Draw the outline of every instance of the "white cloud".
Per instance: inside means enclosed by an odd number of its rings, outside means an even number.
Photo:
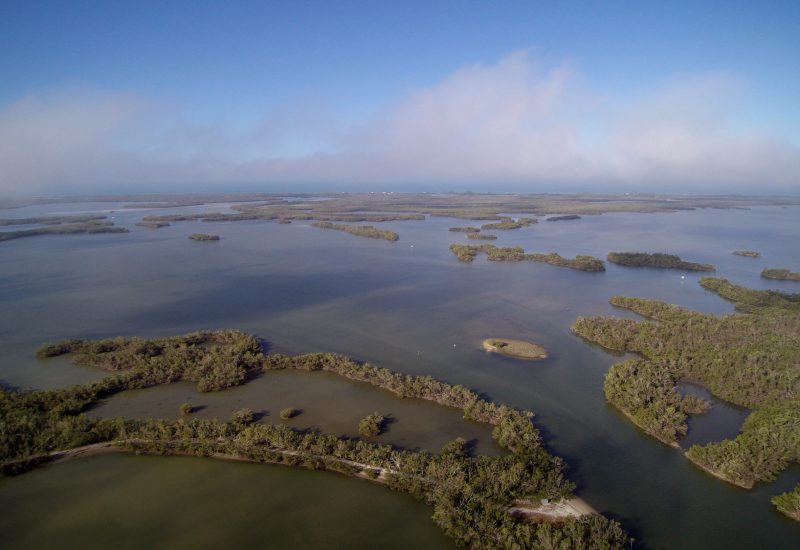
[[[300,101],[274,110],[247,131],[190,124],[131,95],[65,94],[21,100],[0,112],[0,193],[66,190],[71,184],[221,184],[228,182],[367,184],[469,184],[475,188],[515,186],[600,190],[609,185],[654,190],[676,187],[701,191],[800,191],[800,150],[756,128],[734,130],[731,124],[743,92],[737,80],[721,75],[706,75],[667,82],[657,93],[622,98],[598,92],[568,66],[538,71],[525,52],[516,52],[491,65],[478,64],[462,68],[433,86],[415,91],[361,127],[346,130],[321,106]]]

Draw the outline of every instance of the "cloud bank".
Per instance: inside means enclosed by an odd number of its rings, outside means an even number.
[[[621,96],[593,91],[590,83],[568,66],[540,70],[525,52],[516,52],[495,63],[466,66],[433,85],[413,92],[357,128],[343,123],[321,106],[301,101],[272,110],[246,130],[194,124],[159,103],[129,94],[71,91],[26,97],[0,109],[0,194],[66,193],[78,187],[111,192],[117,187],[170,190],[194,185],[265,184],[291,189],[293,185],[384,187],[457,185],[472,189],[587,190],[625,189],[655,191],[674,190],[706,192],[800,192],[800,149],[758,128],[734,127],[742,96],[740,83],[723,75],[703,75],[669,82],[655,92]]]

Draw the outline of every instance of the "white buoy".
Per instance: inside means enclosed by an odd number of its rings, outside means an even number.
[[[685,279],[685,275],[681,275],[681,279]]]

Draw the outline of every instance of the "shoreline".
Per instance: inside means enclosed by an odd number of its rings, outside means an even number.
[[[723,474],[695,460],[688,455],[688,451],[683,453],[684,457],[697,467],[716,478],[735,486],[747,490],[751,490],[755,487],[755,482],[748,482],[750,483],[734,481]]]
[[[90,457],[116,453],[167,457],[172,456],[182,456],[257,464],[272,464],[296,468],[298,466],[278,461],[262,460],[234,454],[222,453],[213,453],[203,455],[182,451],[159,452],[133,449],[125,446],[138,440],[100,442],[65,450],[60,450],[41,455],[37,455],[2,464],[6,467],[17,464],[57,464]],[[524,499],[515,500],[504,510],[516,518],[537,523],[560,523],[570,518],[576,518],[599,513],[593,507],[580,497],[573,496],[556,502],[540,502]],[[388,476],[397,473],[385,468],[356,462],[344,459],[334,459],[341,464],[358,468],[362,471],[350,473],[324,467],[324,471],[373,482],[387,487],[389,481]],[[291,451],[272,449],[285,456],[296,456],[301,453]],[[378,473],[375,477],[368,475],[366,469]],[[312,458],[320,458],[313,455]]]

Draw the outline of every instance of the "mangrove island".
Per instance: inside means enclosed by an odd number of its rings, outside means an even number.
[[[662,253],[620,252],[610,252],[607,257],[609,262],[629,267],[649,267],[665,269],[678,269],[682,270],[712,272],[717,270],[712,264],[705,264],[683,261],[679,256]]]

